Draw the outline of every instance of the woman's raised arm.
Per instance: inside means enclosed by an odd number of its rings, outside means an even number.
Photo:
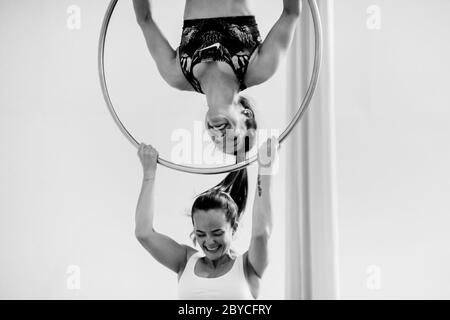
[[[137,22],[140,24],[151,19],[152,19],[151,11],[151,7],[150,0],[133,0],[133,4],[136,16]]]
[[[257,185],[253,208],[252,223],[252,233],[248,255],[248,259],[250,264],[258,276],[262,276],[268,264],[268,244],[272,231],[272,217],[271,184],[272,176],[278,168],[278,138],[272,137],[259,148],[258,153],[258,170]]]
[[[302,9],[302,1],[304,0],[283,0],[283,11],[289,14],[294,14],[298,16],[300,13]]]
[[[302,6],[300,0],[283,0],[283,10],[280,17],[268,34],[263,43],[259,48],[255,57],[251,62],[248,67],[245,80],[245,84],[249,87],[263,83],[272,77],[277,70],[280,62],[286,54],[289,47],[292,41],[294,33],[300,14]]]
[[[184,268],[187,258],[188,251],[195,250],[187,246],[181,245],[169,237],[155,231],[153,226],[154,212],[154,193],[156,172],[158,153],[152,146],[147,146],[144,144],[140,144],[138,154],[142,164],[144,172],[142,186],[137,206],[135,220],[136,220],[135,235],[144,248],[160,263],[177,273]]]
[[[148,0],[133,0],[134,9],[137,21],[142,31],[151,55],[156,63],[159,73],[169,85],[180,90],[192,91],[192,88],[185,78],[180,68],[176,50],[174,50],[153,19],[150,1]]]

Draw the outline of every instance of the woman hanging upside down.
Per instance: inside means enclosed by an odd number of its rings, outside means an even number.
[[[241,150],[247,151],[255,144],[256,126],[254,112],[249,99],[239,93],[245,89],[265,82],[275,73],[281,59],[289,47],[301,9],[300,0],[283,0],[283,10],[280,17],[270,31],[266,38],[262,41],[255,18],[248,8],[246,0],[186,0],[182,35],[179,47],[175,51],[171,46],[153,19],[150,0],[133,0],[137,21],[142,30],[150,52],[163,79],[171,86],[180,90],[195,91],[205,94],[208,108],[205,120],[205,125],[213,141],[219,149],[229,154],[235,154]]]

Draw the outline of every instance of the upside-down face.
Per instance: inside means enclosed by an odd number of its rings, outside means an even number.
[[[234,104],[229,107],[216,110],[210,108],[206,116],[206,128],[214,144],[223,152],[231,155],[235,155],[238,153],[248,151],[254,145],[256,131],[253,129],[248,129],[246,122],[254,117],[253,112],[239,104]],[[246,149],[246,143],[248,144]]]

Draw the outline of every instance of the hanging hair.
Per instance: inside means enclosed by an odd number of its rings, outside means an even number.
[[[257,125],[254,108],[249,97],[243,95],[239,95],[239,102],[242,106],[244,109],[244,114],[248,117],[245,121],[246,128],[247,130],[251,130],[251,129],[255,130],[257,129]],[[251,140],[249,136],[245,136],[245,153],[249,152],[252,147],[253,147],[255,139]],[[235,151],[235,156],[237,152],[238,151]]]
[[[219,184],[199,195],[194,202],[191,211],[192,222],[195,211],[200,210],[222,209],[225,211],[226,219],[231,225],[234,231],[236,231],[239,221],[246,207],[248,192],[248,182],[247,169],[240,169],[240,170],[229,173]]]
[[[245,168],[231,172],[218,184],[212,188],[200,194],[194,202],[191,211],[192,224],[195,211],[200,210],[222,209],[225,211],[226,221],[230,223],[234,231],[236,231],[240,219],[245,210],[248,196],[248,178],[247,169]],[[252,129],[257,130],[257,125],[253,108],[249,98],[240,94],[239,102],[244,109],[244,114],[248,117],[245,121],[247,130]],[[245,138],[245,154],[253,147],[253,142],[247,135]],[[238,155],[236,150],[235,155]]]

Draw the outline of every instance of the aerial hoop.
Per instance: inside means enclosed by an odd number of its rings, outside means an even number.
[[[281,144],[299,121],[310,104],[312,98],[317,85],[321,66],[322,56],[322,27],[318,8],[316,0],[308,0],[314,26],[315,42],[315,52],[313,69],[310,82],[305,96],[298,110],[291,121],[278,139]],[[106,12],[103,22],[100,35],[98,53],[98,67],[101,86],[104,98],[110,112],[116,124],[127,139],[138,149],[140,144],[137,141],[128,131],[122,123],[116,113],[110,98],[106,81],[104,66],[104,53],[106,36],[110,20],[118,0],[111,0]],[[174,163],[159,157],[158,163],[166,167],[180,171],[198,174],[220,174],[238,170],[243,168],[257,160],[257,155],[236,164],[226,166],[210,168],[205,168],[186,166]]]

